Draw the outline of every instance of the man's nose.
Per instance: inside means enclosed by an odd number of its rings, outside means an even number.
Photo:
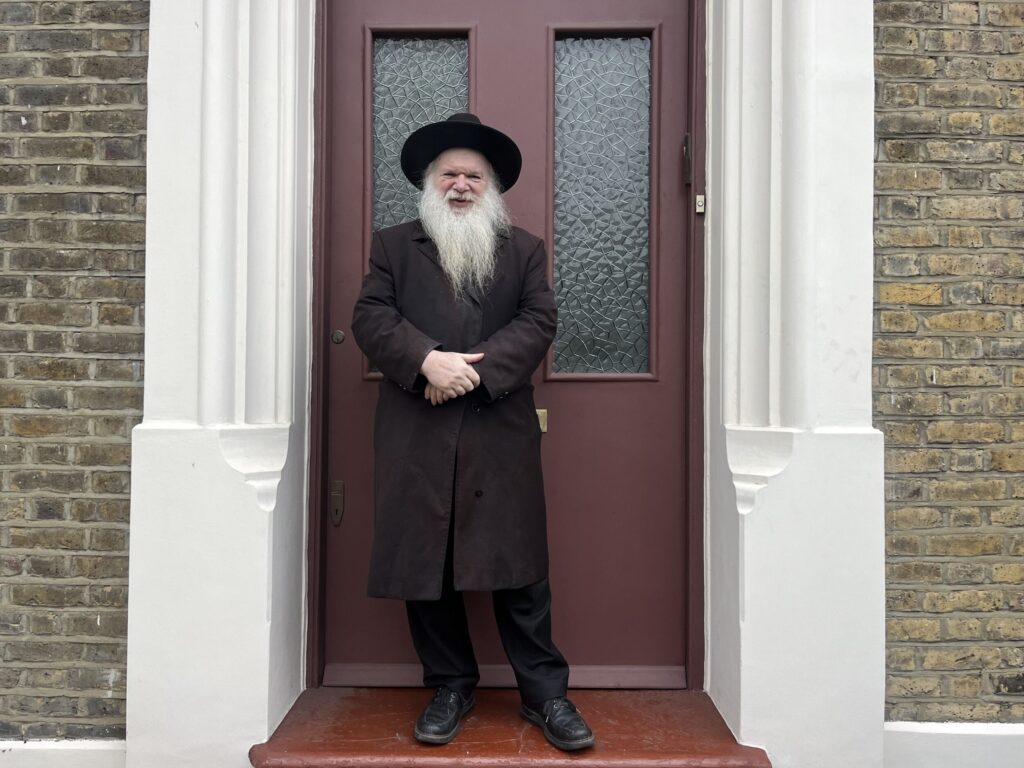
[[[455,178],[453,186],[458,191],[467,191],[469,188],[468,180],[464,175],[460,175]]]

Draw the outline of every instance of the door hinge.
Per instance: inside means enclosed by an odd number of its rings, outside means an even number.
[[[695,212],[699,214],[705,214],[706,204],[705,195],[695,195]]]
[[[330,495],[331,517],[332,525],[336,527],[340,526],[344,515],[345,497],[345,486],[344,481],[332,481]]]

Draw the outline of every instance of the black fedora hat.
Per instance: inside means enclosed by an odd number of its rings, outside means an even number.
[[[467,148],[481,153],[491,164],[503,190],[511,188],[519,177],[522,162],[521,153],[513,140],[498,130],[483,124],[476,115],[469,113],[455,113],[445,120],[429,124],[414,131],[405,142],[401,154],[401,167],[407,178],[417,187],[422,189],[424,174],[428,165],[445,150],[456,148]]]

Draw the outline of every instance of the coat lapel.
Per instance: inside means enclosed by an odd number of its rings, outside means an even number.
[[[432,262],[440,269],[439,257],[436,246],[426,233],[420,220],[414,221],[414,230],[412,234],[412,240],[416,243],[419,250]]]

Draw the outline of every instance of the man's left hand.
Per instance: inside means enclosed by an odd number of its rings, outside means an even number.
[[[429,400],[432,405],[436,406],[441,404],[454,397],[454,395],[447,394],[440,389],[432,384],[428,383],[425,388],[424,395],[425,399]]]

